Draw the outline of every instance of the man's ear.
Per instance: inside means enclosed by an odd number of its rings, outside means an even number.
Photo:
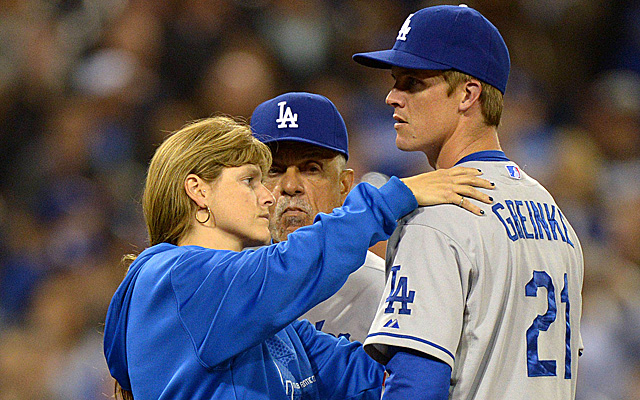
[[[340,192],[343,202],[353,186],[354,180],[354,169],[344,169],[340,174]]]
[[[184,188],[187,194],[196,204],[200,208],[205,208],[207,205],[207,200],[211,193],[211,186],[205,182],[202,178],[195,174],[189,174],[185,180]]]
[[[461,85],[461,89],[463,93],[462,99],[460,103],[459,108],[461,112],[466,112],[475,104],[479,101],[480,94],[482,93],[482,87],[481,82],[475,79],[471,79]]]

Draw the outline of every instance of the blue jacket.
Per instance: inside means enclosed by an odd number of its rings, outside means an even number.
[[[104,351],[111,374],[126,389],[132,388],[135,400],[154,399],[299,399],[303,400],[330,399],[379,399],[384,368],[367,357],[359,343],[350,343],[315,330],[307,321],[295,321],[298,317],[339,290],[350,274],[363,264],[368,246],[388,238],[395,228],[398,219],[418,206],[409,189],[395,177],[379,190],[368,184],[360,184],[350,193],[342,207],[329,214],[318,214],[313,225],[295,230],[285,242],[242,252],[208,249],[196,246],[177,246],[165,243],[148,248],[135,260],[113,297],[107,313],[104,340]]]

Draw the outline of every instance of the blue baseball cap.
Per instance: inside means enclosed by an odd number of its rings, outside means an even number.
[[[510,59],[507,47],[497,28],[479,12],[465,5],[456,6],[447,5],[424,8],[408,16],[401,28],[392,49],[363,53],[358,53],[353,56],[354,61],[369,67],[387,69],[396,66],[410,69],[433,70],[458,70],[495,87],[504,94],[506,88],[510,67]]]
[[[264,102],[255,109],[251,117],[250,124],[255,137],[264,143],[268,143],[284,141],[293,141],[307,143],[332,150],[341,153],[348,159],[348,139],[346,126],[342,117],[333,103],[326,97],[316,94],[301,92],[286,93]]]

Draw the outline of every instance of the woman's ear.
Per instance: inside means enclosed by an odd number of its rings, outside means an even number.
[[[199,208],[203,208],[207,207],[207,200],[211,190],[210,186],[201,178],[195,174],[189,174],[185,180],[185,190],[187,194],[196,204]]]

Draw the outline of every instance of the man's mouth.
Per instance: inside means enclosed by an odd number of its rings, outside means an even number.
[[[282,212],[281,217],[301,217],[306,216],[307,213],[303,210],[299,208],[295,207],[288,207]]]

